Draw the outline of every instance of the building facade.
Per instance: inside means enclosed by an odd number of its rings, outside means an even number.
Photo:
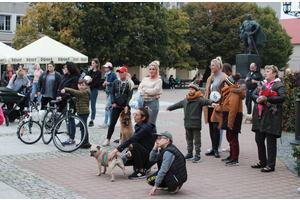
[[[12,46],[14,35],[15,37],[15,31],[18,23],[21,23],[20,20],[22,16],[26,14],[26,9],[29,8],[29,2],[0,2],[0,41],[10,46]]]

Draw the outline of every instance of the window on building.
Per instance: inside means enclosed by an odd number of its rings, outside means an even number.
[[[17,16],[16,18],[16,22],[17,24],[21,24],[21,16]]]
[[[7,31],[11,30],[11,16],[1,15],[0,16],[0,31],[2,30]]]

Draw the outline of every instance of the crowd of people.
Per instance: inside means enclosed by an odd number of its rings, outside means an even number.
[[[199,72],[188,86],[188,92],[184,99],[166,108],[167,111],[183,108],[184,112],[183,122],[186,134],[187,150],[185,157],[176,146],[172,136],[168,131],[157,133],[156,125],[160,107],[159,100],[166,83],[172,89],[181,82],[178,76],[175,80],[172,74],[168,79],[166,75],[162,78],[159,74],[159,68],[160,62],[156,60],[150,63],[148,67],[148,76],[139,81],[135,74],[132,78],[126,66],[119,67],[114,73],[112,63],[108,62],[103,65],[105,72],[103,86],[106,94],[105,117],[99,128],[108,128],[106,139],[101,146],[109,146],[118,119],[121,112],[130,110],[129,102],[133,95],[133,89],[136,84],[143,99],[143,107],[136,109],[134,116],[134,134],[109,153],[106,159],[111,160],[119,152],[127,150],[125,154],[125,166],[133,166],[134,172],[128,177],[132,179],[145,178],[154,164],[158,164],[158,171],[147,177],[147,183],[153,187],[149,194],[153,196],[158,188],[166,189],[175,195],[187,179],[186,160],[192,160],[194,164],[201,162],[201,144],[202,112],[203,110],[205,124],[208,124],[211,143],[211,147],[204,155],[220,158],[223,131],[225,130],[229,147],[223,150],[229,151],[229,157],[220,160],[227,166],[239,166],[239,135],[241,131],[243,112],[243,100],[245,100],[248,115],[252,114],[252,130],[255,134],[255,139],[258,151],[258,162],[250,167],[255,168],[262,168],[260,172],[271,172],[275,170],[276,152],[276,139],[281,137],[282,104],[285,100],[284,85],[278,77],[278,67],[271,65],[265,66],[264,78],[259,72],[255,63],[251,63],[249,72],[246,76],[245,84],[240,84],[241,74],[232,74],[232,69],[230,64],[222,62],[221,57],[217,57],[210,62],[211,75],[207,79],[204,95],[200,90],[203,76]],[[55,70],[55,64],[51,61],[47,66],[47,70],[43,71],[37,62],[34,66],[33,88],[31,99],[37,94],[38,98],[37,103],[41,105],[41,109],[45,109],[46,105],[55,99],[60,101],[61,108],[65,106],[66,92],[78,98],[76,105],[71,102],[71,106],[89,127],[93,127],[96,114],[96,102],[101,78],[100,61],[95,57],[91,63],[92,69],[82,75],[76,65],[72,62],[67,62],[63,67],[64,74],[63,76]],[[7,66],[2,78],[4,86],[17,91],[24,87],[28,87],[31,81],[25,74],[26,69],[21,68],[14,72],[11,65]],[[262,82],[273,95],[269,95],[257,87],[258,82]],[[69,139],[63,143],[68,146],[75,144],[74,137],[75,133],[71,133]],[[81,147],[82,148],[90,148],[88,133]],[[71,121],[71,126],[76,126],[75,122]],[[90,121],[87,123],[90,114]]]

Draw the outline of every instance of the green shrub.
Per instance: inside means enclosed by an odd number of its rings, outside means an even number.
[[[300,145],[292,145],[293,152],[292,155],[295,159],[296,157],[296,165],[295,170],[300,171]]]
[[[282,130],[288,132],[295,132],[296,116],[296,103],[297,95],[299,88],[299,72],[295,71],[285,75],[282,77],[282,81],[285,85],[285,91],[286,99],[284,103],[283,104],[283,115],[282,126]]]

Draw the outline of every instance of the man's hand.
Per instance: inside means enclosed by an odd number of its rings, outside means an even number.
[[[56,100],[62,101],[62,98],[61,97],[57,97]]]
[[[37,92],[37,95],[40,96],[41,96],[41,92]]]
[[[220,104],[213,103],[211,104],[213,108],[220,106],[218,105]]]

